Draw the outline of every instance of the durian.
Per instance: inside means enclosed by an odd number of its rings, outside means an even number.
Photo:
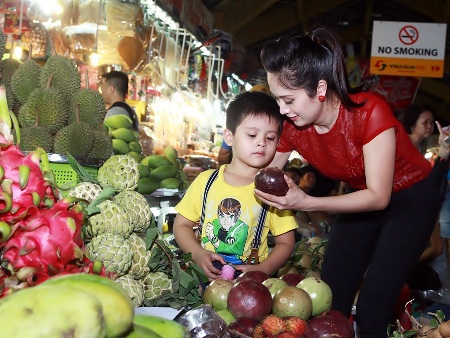
[[[0,60],[2,59],[5,51],[6,46],[6,42],[7,38],[6,36],[0,28]]]
[[[79,121],[81,122],[75,122],[64,127],[57,132],[55,136],[54,149],[55,153],[66,155],[69,154],[73,155],[75,157],[84,157],[88,154],[92,147],[93,141],[92,128],[85,122]]]
[[[50,132],[54,134],[55,133],[67,124],[68,112],[68,108],[60,91],[53,89],[36,88],[30,95],[26,103],[21,108],[19,112],[19,124],[23,127],[35,126],[37,119],[40,126],[47,127]]]
[[[11,79],[11,88],[20,103],[24,105],[31,92],[39,86],[38,80],[41,72],[41,66],[35,61],[30,59],[21,64],[18,68],[13,75]]]
[[[20,65],[20,62],[12,58],[8,58],[0,61],[0,85],[5,85],[6,94],[7,98],[8,108],[15,113],[17,113],[20,107],[20,104],[16,97],[12,91],[11,84],[11,79],[13,75]]]
[[[71,59],[58,55],[52,55],[46,62],[41,71],[39,82],[42,88],[46,88],[50,78],[53,77],[51,81],[50,87],[58,89],[64,96],[66,101],[70,103],[74,94],[81,88],[81,79],[80,74],[76,65]]]
[[[69,124],[73,122],[77,121],[76,108],[79,105],[79,120],[88,123],[91,127],[96,128],[102,124],[104,120],[106,113],[105,103],[103,98],[101,94],[97,91],[90,89],[81,89],[75,93],[72,99],[69,115]]]
[[[31,127],[26,127],[21,130],[20,149],[23,151],[33,151],[39,147],[44,149],[48,153],[52,152],[53,148],[54,138],[47,128],[39,126],[29,126]]]
[[[93,144],[91,149],[87,155],[87,158],[94,159],[98,159],[105,160],[112,156],[113,152],[112,143],[112,139],[104,129],[98,129],[92,131],[93,137]]]

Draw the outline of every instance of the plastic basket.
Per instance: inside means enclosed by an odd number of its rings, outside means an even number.
[[[50,162],[49,166],[52,171],[58,186],[71,182],[75,185],[81,181],[77,174],[68,163],[58,163]],[[94,178],[97,178],[98,167],[90,166],[83,166],[87,173]]]

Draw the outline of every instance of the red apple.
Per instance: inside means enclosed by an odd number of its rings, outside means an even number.
[[[289,286],[297,286],[298,283],[304,279],[304,277],[302,274],[296,273],[288,273],[281,276],[280,279],[284,280]]]

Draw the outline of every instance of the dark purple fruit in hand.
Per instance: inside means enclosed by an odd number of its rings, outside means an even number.
[[[256,174],[255,179],[255,187],[263,192],[278,196],[284,196],[289,189],[287,184],[284,178],[284,171],[283,171],[277,167],[268,167],[262,169]]]

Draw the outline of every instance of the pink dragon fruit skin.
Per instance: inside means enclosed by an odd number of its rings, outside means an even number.
[[[67,265],[82,261],[84,257],[83,252],[84,246],[81,231],[84,215],[77,205],[73,206],[66,200],[59,200],[55,205],[48,209],[35,207],[30,207],[27,217],[15,224],[12,228],[12,233],[7,241],[2,244],[3,248],[2,260],[8,262],[8,269],[14,273],[25,267],[36,268],[36,274],[43,274],[54,275],[65,271]]]
[[[33,153],[26,156],[21,152],[17,146],[11,144],[7,145],[3,144],[0,150],[0,165],[3,169],[3,175],[0,187],[0,211],[2,220],[8,222],[13,222],[17,219],[24,217],[23,213],[32,205],[45,206],[47,203],[54,204],[58,199],[52,186],[45,178],[41,170],[39,153]],[[23,165],[30,169],[27,181],[25,187],[21,187],[21,179],[19,169]],[[11,209],[7,210],[7,201],[1,193],[6,194],[12,197]]]

